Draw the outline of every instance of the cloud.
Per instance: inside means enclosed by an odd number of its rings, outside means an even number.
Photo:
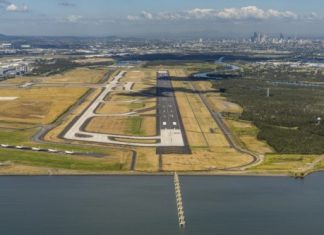
[[[140,17],[136,16],[128,15],[127,18],[127,20],[132,21],[136,21],[140,19]]]
[[[246,20],[258,20],[281,19],[292,19],[290,20],[298,19],[299,15],[291,11],[282,11],[271,9],[262,9],[255,6],[245,6],[247,7],[235,8],[226,8],[221,10],[206,8],[195,8],[190,10],[175,12],[160,12],[155,14],[145,11],[141,12],[141,14],[137,16],[128,16],[128,19],[132,21],[137,20],[204,20],[208,19],[217,20],[239,21]]]
[[[76,23],[80,21],[83,17],[78,15],[70,15],[66,17],[65,20],[67,22],[72,23]]]
[[[65,7],[74,7],[78,6],[74,3],[66,1],[62,1],[64,2],[59,2],[59,5]]]
[[[27,6],[28,5],[18,6],[12,3],[8,5],[7,4],[6,11],[9,12],[28,12],[29,10]]]
[[[280,11],[271,9],[267,10],[260,9],[255,6],[246,6],[248,7],[236,8],[227,8],[221,11],[216,13],[216,16],[223,19],[232,19],[236,20],[247,19],[254,19],[263,20],[275,18],[279,18],[296,19],[299,17],[296,13],[289,11]]]
[[[153,18],[153,14],[149,12],[143,11],[141,13],[141,17],[144,17],[142,18],[152,20]]]

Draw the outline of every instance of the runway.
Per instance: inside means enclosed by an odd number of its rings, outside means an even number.
[[[158,114],[158,120],[161,137],[161,144],[164,146],[184,146],[183,131],[180,126],[180,119],[176,102],[174,92],[169,74],[167,71],[159,71],[157,75],[157,84],[158,90],[157,94],[158,98],[157,100]]]

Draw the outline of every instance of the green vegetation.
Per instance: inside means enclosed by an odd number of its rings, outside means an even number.
[[[315,168],[318,170],[323,170],[324,168],[324,160],[321,160],[316,166]]]
[[[41,60],[36,64],[36,68],[33,71],[32,75],[37,75],[35,76],[44,75],[49,76],[63,73],[71,70],[77,68],[83,67],[87,67],[106,66],[111,65],[115,62],[113,61],[100,62],[92,63],[85,63],[81,64],[77,63],[74,62],[69,59],[57,59],[49,61],[45,60]]]
[[[316,120],[318,116],[324,118],[324,90],[320,88],[300,87],[285,85],[273,85],[262,79],[255,79],[245,77],[245,79],[232,79],[214,82],[214,88],[226,88],[224,95],[231,101],[240,104],[244,109],[240,118],[244,120],[252,121],[260,130],[258,138],[266,141],[279,153],[320,154],[324,153],[324,122],[318,124]],[[295,75],[295,80],[300,80],[303,74],[294,73],[290,73],[290,76]],[[271,97],[266,97],[266,91],[269,87],[271,92]],[[303,78],[304,81],[308,78]]]
[[[257,68],[255,68],[247,66],[243,67],[245,68],[244,73],[245,77],[250,78],[257,78],[266,80],[277,81],[306,81],[304,80],[311,81],[321,81],[323,80],[323,76],[321,72],[319,72],[320,70],[312,68],[304,69],[306,68],[293,68],[289,66],[285,65],[281,65],[274,68],[265,66],[261,66]]]
[[[131,110],[135,110],[140,109],[145,107],[145,104],[143,103],[131,103],[129,106],[129,107]]]
[[[316,156],[310,155],[289,155],[267,154],[263,162],[259,165],[255,167],[251,168],[251,170],[274,171],[289,171],[293,169],[295,169],[295,170],[299,168],[301,169],[307,167],[308,164],[312,163],[316,160]]]
[[[146,63],[143,67],[146,68],[156,67],[160,66],[172,68],[179,68],[183,69],[184,67],[192,72],[195,72],[203,70],[206,71],[214,70],[216,67],[220,67],[219,65],[215,64],[215,62],[214,61],[201,63],[203,62],[199,61],[185,61],[169,60],[166,60],[162,61],[150,61]]]
[[[18,164],[26,165],[30,166],[45,167],[57,168],[71,170],[92,171],[90,172],[101,171],[124,170],[127,166],[123,165],[125,164],[110,163],[106,161],[98,159],[89,159],[77,157],[70,157],[62,155],[44,153],[21,151],[1,149],[0,152],[0,161],[9,161]]]
[[[66,72],[77,67],[81,67],[77,63],[73,63],[73,62],[67,59],[55,59],[57,60],[49,61],[42,61],[44,60],[39,61],[36,65],[36,67],[33,72],[33,75],[44,75],[48,76]]]
[[[50,148],[60,150],[66,150],[78,152],[88,152],[109,155],[114,155],[114,152],[115,153],[113,149],[105,148],[101,148],[96,146],[86,145],[75,145],[55,143],[56,142],[50,143],[35,143],[31,141],[31,137],[36,133],[37,129],[35,128],[28,128],[30,129],[14,130],[6,130],[0,129],[0,144],[20,145],[33,147]]]
[[[261,130],[258,136],[259,139],[267,141],[269,145],[274,146],[277,152],[284,153],[293,153],[314,154],[322,154],[324,151],[324,136],[320,135],[314,134],[310,131],[298,129],[287,129],[279,127],[267,125],[258,125]]]
[[[130,118],[130,120],[128,129],[128,133],[132,135],[143,135],[143,131],[141,129],[142,124],[143,120],[143,118],[141,117],[134,117]]]

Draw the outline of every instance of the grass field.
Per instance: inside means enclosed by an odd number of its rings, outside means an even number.
[[[156,132],[155,117],[137,116],[130,117],[96,117],[92,119],[86,127],[86,131],[91,132],[120,135],[148,136],[155,136]]]
[[[8,161],[17,165],[24,165],[38,167],[58,168],[63,169],[72,170],[76,170],[88,172],[116,171],[125,170],[129,167],[126,163],[128,162],[125,157],[124,161],[118,162],[120,160],[116,157],[99,159],[83,157],[76,156],[70,157],[62,155],[56,155],[45,153],[40,153],[21,151],[10,150],[6,150],[2,149],[0,152],[0,162]],[[1,167],[0,169],[0,175],[1,173]]]
[[[163,158],[163,170],[166,171],[212,171],[225,169],[230,168],[238,167],[242,165],[247,164],[251,161],[251,157],[238,153],[232,149],[224,147],[215,147],[206,149],[196,148],[192,148],[192,155],[165,155]]]
[[[40,124],[47,124],[52,122],[65,111],[88,90],[85,88],[47,87],[33,87],[28,89],[14,88],[0,88],[0,92],[1,96],[14,96],[19,98],[12,101],[0,101],[0,127],[11,123]],[[11,81],[21,83],[29,81],[33,81],[37,84],[42,83],[98,83],[108,71],[104,69],[97,69],[79,68],[70,71],[63,74],[46,77],[27,77],[14,79]]]
[[[226,123],[238,138],[243,146],[248,149],[254,152],[263,154],[267,153],[271,153],[275,151],[264,141],[258,140],[257,137],[259,130],[251,123],[246,121],[234,120],[226,120]]]
[[[60,143],[64,142],[64,140],[60,139],[59,136],[64,130],[70,122],[72,122],[74,118],[87,108],[89,104],[93,101],[101,91],[100,89],[95,89],[97,90],[92,91],[89,96],[85,97],[84,102],[74,109],[73,112],[71,112],[69,116],[66,117],[64,121],[57,126],[48,133],[47,134],[44,138],[47,141],[51,142]]]
[[[297,172],[302,169],[306,168],[315,161],[318,157],[317,155],[311,155],[291,154],[267,154],[265,157],[264,161],[259,165],[250,169],[253,172],[258,172],[279,173],[284,173],[291,172],[289,173]],[[323,169],[323,166],[318,165],[318,168]]]
[[[181,88],[185,88],[187,90],[192,90],[191,86],[187,82],[175,81],[174,84],[175,89],[177,90],[176,95],[179,106],[180,111],[184,124],[186,132],[188,137],[189,145],[193,147],[227,147],[229,146],[225,138],[221,133],[218,127],[208,110],[203,103],[198,94],[190,92],[181,91]]]
[[[135,93],[128,93],[112,91],[106,98],[105,96],[105,101],[124,102],[124,101],[127,102],[137,100],[146,100],[153,99],[153,97],[148,97]]]
[[[49,76],[32,76],[18,77],[11,79],[6,80],[1,82],[1,83],[10,84],[23,84],[29,82],[36,84],[45,83],[90,83],[88,84],[94,83],[98,83],[108,71],[107,69],[101,68],[89,69],[91,68],[77,68],[61,74],[60,74]]]
[[[154,108],[156,107],[156,103],[153,98],[152,101],[148,101],[122,102],[110,102],[101,104],[97,111],[98,114],[117,114],[130,112],[137,111],[143,109],[150,108]]]
[[[131,160],[131,155],[130,151],[126,150],[113,149],[88,145],[69,145],[62,143],[35,143],[30,140],[31,136],[36,132],[36,128],[21,130],[5,130],[0,128],[0,143],[15,145],[20,145],[33,147],[50,148],[64,151],[66,150],[78,152],[89,153],[89,152],[94,153],[102,154],[102,158],[87,157],[73,156],[73,157],[61,155],[35,152],[10,150],[6,149],[0,149],[0,162],[10,162],[10,166],[6,167],[0,167],[0,174],[11,173],[15,173],[28,174],[34,172],[44,174],[49,170],[54,170],[56,171],[60,169],[71,170],[75,171],[76,170],[86,173],[116,170],[125,170],[129,168]]]
[[[18,99],[8,102],[0,102],[0,143],[5,144],[57,149],[63,151],[67,150],[77,152],[101,154],[102,158],[73,156],[69,157],[62,155],[33,152],[0,149],[0,162],[6,162],[5,166],[0,167],[0,174],[47,174],[49,171],[60,174],[89,173],[102,173],[114,171],[123,171],[129,169],[131,161],[131,152],[126,149],[118,149],[105,146],[87,145],[75,142],[73,146],[58,137],[68,123],[86,107],[100,91],[100,88],[92,94],[57,127],[48,134],[44,139],[51,142],[43,143],[35,143],[30,139],[37,131],[39,125],[51,123],[61,115],[89,89],[83,88],[37,88],[33,87],[28,89],[1,89],[0,94],[4,96],[17,96]],[[75,83],[83,82],[96,83],[105,75],[105,70],[99,70],[77,69],[64,74],[45,78],[47,82],[61,83],[70,82]],[[37,82],[44,82],[42,78],[38,78]]]
[[[155,148],[136,148],[137,153],[137,157],[136,170],[142,172],[157,172],[158,170],[158,157],[157,157]]]
[[[228,101],[223,97],[219,96],[221,95],[214,94],[210,94],[212,95],[207,95],[208,100],[212,108],[218,112],[237,113],[239,114],[243,112],[243,108],[236,104]]]
[[[126,75],[121,79],[121,82],[127,82],[144,83],[148,82],[150,83],[155,82],[156,78],[156,70],[152,69],[135,69],[127,71]]]
[[[118,151],[113,149],[105,148],[98,148],[94,146],[90,145],[68,145],[63,142],[55,141],[55,139],[51,139],[52,143],[35,143],[31,140],[31,136],[35,134],[38,128],[31,128],[27,129],[10,130],[0,129],[0,143],[3,144],[20,145],[34,147],[53,148],[61,150],[78,151],[83,152],[87,152],[100,153],[109,156],[118,155]]]
[[[8,89],[0,88],[0,94],[3,96],[15,96],[19,98],[12,101],[0,101],[0,122],[26,123],[29,124],[47,124],[52,122],[82,96],[88,89],[82,88],[44,88],[16,89]]]
[[[98,83],[104,76],[108,71],[105,69],[96,69],[82,68],[79,68],[72,70],[63,74],[56,75],[48,77],[41,79],[42,82],[49,83]]]

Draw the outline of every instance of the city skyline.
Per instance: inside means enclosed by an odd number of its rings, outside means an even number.
[[[324,36],[322,28],[324,21],[323,11],[324,3],[318,0],[311,0],[307,2],[298,0],[293,4],[288,0],[281,1],[277,0],[271,2],[250,0],[234,1],[235,0],[226,1],[222,0],[218,1],[205,0],[198,2],[191,0],[187,1],[181,0],[176,2],[167,0],[162,3],[145,0],[136,1],[132,0],[119,1],[113,0],[106,1],[100,0],[89,1],[63,0],[48,1],[28,0],[16,0],[12,1],[0,0],[1,14],[0,19],[0,33],[12,35],[67,36],[129,36],[152,37],[247,37],[255,31],[270,34],[278,34],[282,32],[290,36],[299,36],[320,37]]]

